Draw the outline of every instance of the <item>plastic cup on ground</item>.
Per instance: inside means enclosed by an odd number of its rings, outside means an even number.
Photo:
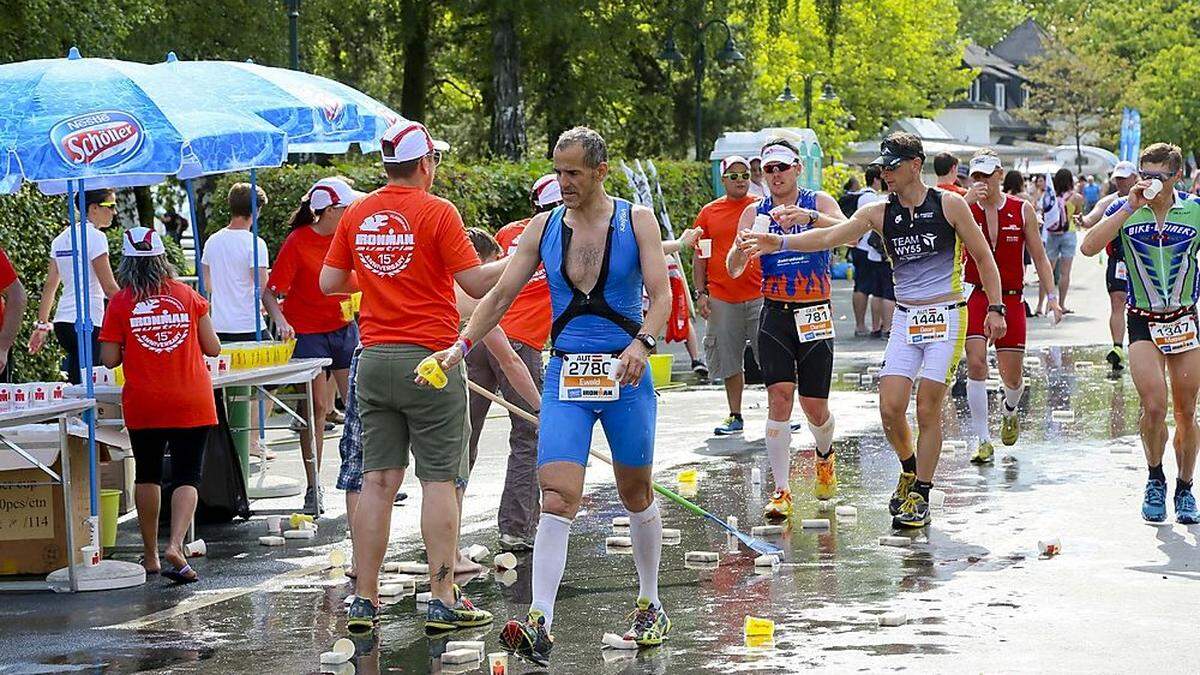
[[[197,539],[185,545],[185,555],[188,557],[202,557],[206,556],[207,548],[205,541],[202,539]]]
[[[98,546],[91,545],[80,548],[83,555],[83,563],[85,567],[94,567],[100,563],[101,557],[100,549]]]
[[[760,485],[762,482],[762,473],[760,468],[756,467],[752,467],[751,472],[751,483],[754,485]]]
[[[517,566],[517,557],[509,551],[496,555],[493,562],[496,569],[506,570],[513,569]]]
[[[946,494],[943,490],[931,489],[929,493],[930,498],[929,501],[930,506],[934,508],[942,508],[945,502]]]
[[[700,258],[707,259],[711,257],[712,253],[712,239],[701,239],[697,241],[698,247],[698,253]]]
[[[1058,537],[1038,541],[1039,552],[1044,556],[1051,557],[1060,554],[1062,548],[1060,539]]]
[[[281,534],[283,530],[282,526],[283,520],[282,516],[274,515],[272,516],[268,516],[266,520],[266,525],[268,532],[276,535]]]
[[[504,652],[494,652],[488,654],[488,659],[489,675],[508,675],[508,653]]]
[[[775,623],[770,619],[747,615],[744,620],[744,637],[760,637],[764,636],[773,637],[775,629]]]

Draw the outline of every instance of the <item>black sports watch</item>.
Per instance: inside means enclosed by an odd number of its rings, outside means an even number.
[[[648,351],[653,351],[657,345],[657,341],[652,335],[641,333],[635,336],[635,339],[643,344]]]
[[[1003,304],[994,304],[988,306],[988,312],[995,312],[1004,318],[1006,315],[1006,306]]]

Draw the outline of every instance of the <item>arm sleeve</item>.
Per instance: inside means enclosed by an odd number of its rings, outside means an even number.
[[[269,268],[270,266],[269,252],[265,242],[261,237],[257,238],[258,254],[258,267],[265,268]]]
[[[1120,197],[1115,200],[1105,209],[1104,216],[1106,217],[1112,215],[1122,208],[1128,200],[1124,197]]]
[[[103,255],[109,255],[108,240],[102,231],[89,226],[88,241],[89,250],[88,251],[89,260],[92,261]]]
[[[198,319],[208,314],[210,309],[210,304],[208,300],[189,286],[184,286],[191,295],[193,310],[193,316]]]
[[[350,235],[348,225],[351,219],[347,217],[351,207],[343,216],[339,224],[324,260],[324,265],[338,269],[347,270],[352,270],[353,266],[350,248],[347,242]]]
[[[4,250],[0,248],[0,292],[8,289],[18,278],[15,270],[12,265],[10,260]]]
[[[447,203],[447,208],[439,223],[439,251],[446,268],[452,275],[464,270],[480,266],[481,262],[470,241],[466,234],[465,226],[457,209],[451,204]]]
[[[274,265],[271,269],[267,285],[275,293],[285,295],[289,292],[293,283],[297,269],[296,253],[292,238],[288,238],[284,243],[280,250]]]
[[[111,299],[105,312],[103,324],[98,339],[99,341],[124,345],[125,341],[125,329],[129,314],[129,304],[126,292],[120,292]]]

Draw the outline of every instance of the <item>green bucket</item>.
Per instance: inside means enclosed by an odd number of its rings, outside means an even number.
[[[117,527],[122,491],[114,489],[101,489],[100,494],[100,508],[101,514],[100,533],[101,547],[106,548],[114,547],[116,543]]]

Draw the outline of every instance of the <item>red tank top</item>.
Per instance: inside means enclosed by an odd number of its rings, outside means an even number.
[[[1012,195],[1006,195],[1005,200],[998,212],[998,241],[993,241],[987,225],[984,212],[978,203],[970,207],[976,223],[980,226],[992,250],[1000,274],[1002,291],[1019,291],[1023,288],[1024,274],[1025,235],[1023,213],[1025,201]],[[973,258],[968,255],[965,270],[965,281],[978,287],[982,285],[978,268]]]

